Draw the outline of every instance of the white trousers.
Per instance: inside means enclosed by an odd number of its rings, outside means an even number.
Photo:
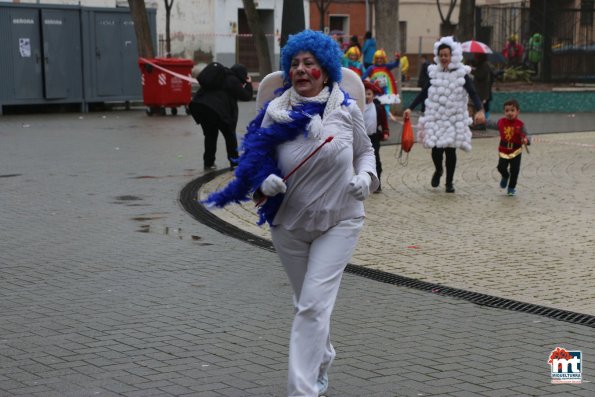
[[[294,303],[296,311],[292,326],[289,348],[288,388],[288,397],[318,397],[316,382],[319,376],[327,371],[335,355],[330,339],[330,320],[344,269],[351,258],[364,221],[362,217],[343,221],[326,231],[287,230],[280,226],[276,226],[271,229],[273,243],[287,274],[294,292]]]

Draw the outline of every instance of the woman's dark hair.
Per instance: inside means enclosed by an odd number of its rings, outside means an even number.
[[[478,64],[481,64],[487,61],[487,54],[480,53],[476,53],[478,54],[475,54],[475,58]]]
[[[449,50],[452,55],[452,48],[448,45],[443,43],[438,46],[437,52],[439,53],[441,50],[446,48],[449,49]]]
[[[371,31],[367,31],[364,36],[364,39],[370,39],[372,38],[372,34]]]
[[[359,40],[357,35],[352,35],[350,39],[350,46],[357,46],[360,50],[361,48],[361,44],[360,46]]]

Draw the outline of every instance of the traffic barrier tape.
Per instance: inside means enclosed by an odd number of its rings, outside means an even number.
[[[190,76],[183,75],[179,73],[177,73],[165,68],[154,63],[145,58],[142,57],[138,60],[142,62],[142,63],[150,65],[155,68],[171,75],[179,78],[190,83],[194,83],[198,84],[198,81]]]

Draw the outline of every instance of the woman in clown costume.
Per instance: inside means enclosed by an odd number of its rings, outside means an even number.
[[[345,53],[342,59],[342,66],[354,71],[357,75],[361,77],[364,71],[364,67],[360,61],[361,56],[361,52],[357,46],[351,46]]]
[[[363,201],[379,186],[374,151],[366,130],[363,115],[356,102],[339,85],[343,78],[340,49],[332,38],[320,32],[305,30],[290,37],[280,53],[284,85],[248,126],[234,179],[223,189],[208,196],[206,204],[222,207],[233,202],[247,201],[251,195],[259,204],[260,223],[269,222],[273,244],[293,288],[295,313],[289,343],[288,384],[287,397],[317,397],[327,390],[329,383],[328,372],[336,354],[330,340],[330,320],[345,268],[350,260],[364,223],[365,215]],[[312,152],[317,155],[304,163]],[[357,88],[363,88],[356,76]]]
[[[398,95],[397,86],[394,76],[391,71],[391,70],[399,67],[400,63],[398,56],[396,58],[394,62],[388,63],[386,53],[382,48],[374,53],[374,64],[367,68],[362,77],[363,80],[369,79],[373,83],[377,83],[383,90],[384,94],[379,96],[377,99],[384,105],[387,113],[393,120],[395,119],[390,110],[390,104],[400,104],[400,99]]]
[[[469,128],[472,122],[467,109],[468,100],[470,96],[476,110],[475,119],[475,124],[482,124],[486,122],[481,100],[474,87],[472,80],[469,75],[471,68],[462,64],[463,54],[461,44],[455,41],[452,36],[442,38],[434,44],[435,64],[428,67],[430,80],[404,112],[404,117],[409,117],[412,109],[424,101],[425,106],[425,114],[419,119],[418,128],[418,140],[422,141],[424,146],[432,149],[432,159],[436,168],[431,180],[431,187],[438,187],[443,173],[442,160],[446,153],[446,178],[445,191],[450,194],[455,192],[453,180],[456,164],[456,149],[460,148],[466,151],[470,151],[472,134]]]

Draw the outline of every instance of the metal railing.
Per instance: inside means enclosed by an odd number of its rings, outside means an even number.
[[[520,44],[525,48],[522,63],[524,67],[533,68],[537,71],[536,79],[544,81],[595,82],[595,0],[559,1],[545,0],[537,1],[533,0],[501,5],[488,5],[476,8],[476,39],[486,43],[495,51],[502,51],[511,36],[516,35]],[[540,62],[532,62],[528,54],[537,46],[530,47],[530,39],[536,32],[542,36],[541,58]]]

